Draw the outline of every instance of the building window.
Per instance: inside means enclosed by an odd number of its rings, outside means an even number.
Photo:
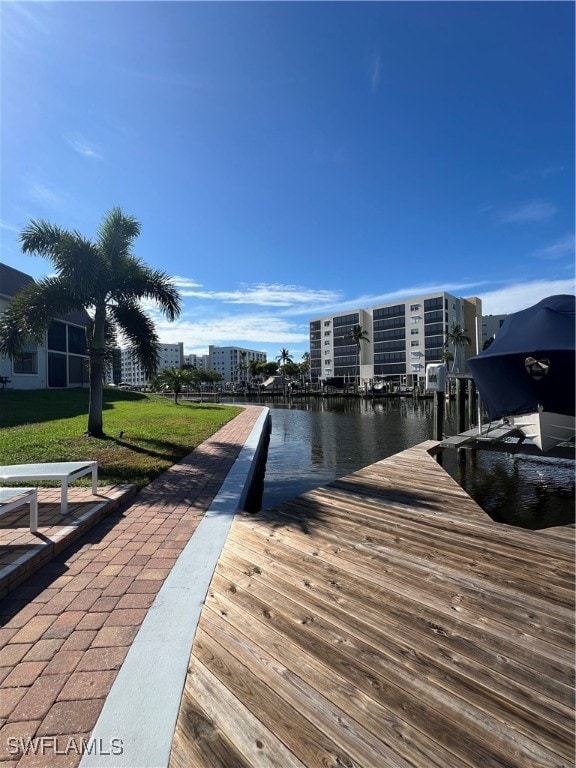
[[[59,322],[53,322],[48,331],[48,349],[65,352],[67,347],[66,342],[66,324]]]
[[[411,305],[410,306],[410,310],[411,312],[418,311],[420,308],[420,304],[413,304]]]
[[[331,321],[329,320],[325,321],[324,320],[324,324],[325,328],[326,326],[330,326],[331,325]]]
[[[412,317],[411,316],[410,321],[413,324],[417,324],[419,323],[421,318],[419,317]]]
[[[87,353],[87,341],[85,328],[76,326],[68,325],[68,351],[73,354],[86,355]]]
[[[325,331],[324,334],[325,336],[329,336],[331,335],[331,331]]]
[[[38,356],[35,348],[24,352],[13,359],[13,370],[14,374],[38,374]]]
[[[419,346],[419,341],[417,340],[412,340],[411,343],[411,347],[415,347]]]
[[[412,328],[410,332],[411,332],[411,335],[417,335],[419,333],[419,329],[417,328]]]
[[[324,343],[324,345],[330,345],[330,340],[325,340]]]
[[[86,358],[77,356],[70,356],[68,362],[68,382],[70,386],[77,385],[82,386],[89,382],[88,362]],[[143,381],[144,377],[140,374],[140,380]]]

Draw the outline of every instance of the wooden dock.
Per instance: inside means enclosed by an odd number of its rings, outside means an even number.
[[[424,443],[259,515],[237,515],[213,578],[198,627],[172,748],[170,768],[304,768],[567,768],[574,765],[574,526],[531,531],[494,523],[444,471],[427,451],[436,444]]]

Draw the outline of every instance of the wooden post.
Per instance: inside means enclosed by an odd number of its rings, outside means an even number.
[[[434,413],[433,436],[433,440],[441,441],[443,437],[444,407],[445,399],[445,391],[434,391]]]
[[[456,379],[456,397],[457,419],[457,431],[459,435],[464,432],[466,428],[466,422],[465,397],[466,392],[465,387],[465,379],[458,377]]]
[[[467,379],[468,399],[468,428],[471,428],[477,424],[476,405],[476,388],[475,383],[473,379]]]

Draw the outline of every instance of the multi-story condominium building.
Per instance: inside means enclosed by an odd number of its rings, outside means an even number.
[[[208,366],[209,370],[221,374],[225,382],[238,382],[242,380],[246,380],[247,374],[247,365],[253,360],[260,362],[267,362],[267,353],[253,350],[230,346],[224,347],[220,347],[209,345],[208,362]]]
[[[146,375],[142,367],[137,359],[129,349],[121,349],[121,375],[122,383],[138,387],[144,387],[150,384],[150,380]],[[173,344],[166,344],[162,343],[158,345],[159,355],[159,360],[158,373],[167,368],[181,368],[184,363],[183,342],[178,342]]]
[[[3,386],[9,386],[15,389],[33,389],[87,387],[89,383],[89,373],[86,332],[86,326],[89,321],[89,315],[84,311],[78,311],[55,319],[47,330],[42,344],[28,343],[21,354],[13,360],[0,356],[0,380]],[[33,277],[0,263],[0,313],[4,310],[13,296],[34,281]]]
[[[209,355],[198,355],[191,353],[184,356],[184,363],[198,370],[209,370]]]
[[[425,383],[426,364],[441,362],[447,334],[453,322],[460,323],[473,343],[465,348],[450,349],[456,358],[450,368],[458,372],[464,372],[466,359],[476,353],[476,326],[481,316],[481,301],[477,298],[458,298],[445,292],[415,296],[402,301],[316,318],[310,321],[310,354],[311,376],[313,381],[342,377],[351,383],[359,381],[363,383],[375,380],[386,380],[395,385],[410,387]],[[350,333],[354,325],[360,325],[369,339],[361,344],[360,355]]]

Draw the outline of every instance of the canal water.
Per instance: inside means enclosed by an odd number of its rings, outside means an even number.
[[[399,399],[377,400],[326,398],[311,398],[287,403],[264,402],[271,409],[272,427],[264,480],[262,508],[269,508],[426,440],[433,439],[433,402],[428,399]],[[537,456],[516,455],[483,451],[461,451],[460,458],[454,449],[443,451],[442,465],[493,519],[528,528],[541,528],[574,522],[574,462]],[[447,403],[445,434],[456,434],[456,416],[454,404]]]

